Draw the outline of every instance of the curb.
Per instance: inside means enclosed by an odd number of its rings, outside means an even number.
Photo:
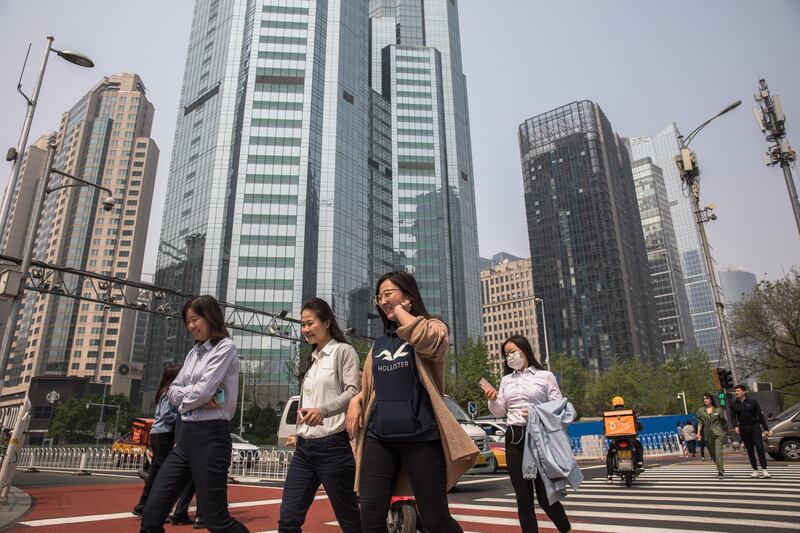
[[[32,503],[31,496],[26,492],[12,485],[10,489],[7,503],[0,503],[0,531],[5,530],[8,526],[13,524],[30,510]]]

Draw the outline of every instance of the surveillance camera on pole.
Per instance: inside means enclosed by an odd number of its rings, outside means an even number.
[[[107,196],[102,202],[103,209],[107,212],[111,211],[114,207],[115,205],[115,201],[113,197],[114,196]]]

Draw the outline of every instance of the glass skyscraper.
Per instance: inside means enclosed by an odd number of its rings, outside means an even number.
[[[680,354],[689,352],[696,348],[686,292],[662,170],[653,164],[650,157],[632,161],[632,170],[634,179],[650,269],[650,277],[655,300],[659,331],[664,355],[670,359]]]
[[[704,259],[691,198],[679,176],[675,160],[680,151],[679,134],[676,124],[672,123],[652,137],[632,137],[628,138],[632,159],[650,157],[654,165],[661,168],[668,198],[689,304],[695,340],[698,348],[704,350],[713,364],[719,362],[721,350],[720,345],[721,339],[712,290]]]
[[[480,276],[469,120],[465,77],[462,70],[457,5],[453,0],[371,0],[370,5],[370,84],[375,98],[387,107],[391,137],[385,153],[392,178],[391,247],[393,267],[414,273],[429,311],[442,316],[449,324],[455,349],[469,337],[477,338],[481,333]]]
[[[547,333],[550,349],[579,359],[585,368],[597,372],[608,370],[616,358],[639,356],[647,360],[660,358],[661,351],[645,246],[628,152],[599,106],[589,101],[571,103],[527,120],[518,128],[535,295],[545,301]],[[544,345],[544,328],[539,329],[539,345]]]
[[[464,81],[458,52],[450,56],[451,43],[458,43],[457,11],[452,0],[425,3],[425,13],[406,8],[414,3],[359,0],[200,0],[195,5],[154,283],[190,294],[213,294],[221,300],[254,309],[299,317],[302,302],[317,295],[332,304],[340,325],[375,335],[374,282],[385,272],[399,267],[413,271],[420,281],[429,311],[442,314],[458,339],[481,334],[477,237]],[[267,335],[233,333],[259,397],[274,404],[290,395],[295,379],[290,370],[299,346]],[[181,324],[156,319],[150,329],[146,389],[155,389],[162,361],[182,359],[190,343]],[[383,20],[383,31],[376,32],[369,17],[385,10],[404,13],[399,19]],[[446,44],[442,51],[425,40]],[[381,79],[378,88],[370,80]]]

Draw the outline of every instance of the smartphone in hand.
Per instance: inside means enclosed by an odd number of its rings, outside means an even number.
[[[217,404],[221,405],[223,404],[225,399],[224,390],[222,389],[218,389],[214,395],[213,398],[216,402]]]
[[[495,391],[495,389],[485,378],[481,378],[479,382],[479,386],[481,387],[483,391],[487,393],[490,391]]]

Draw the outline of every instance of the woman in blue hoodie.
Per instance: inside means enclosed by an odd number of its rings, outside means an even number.
[[[156,410],[150,432],[150,447],[153,453],[150,470],[138,503],[132,511],[134,515],[141,517],[152,485],[157,475],[161,465],[166,459],[175,442],[175,425],[178,414],[177,407],[171,404],[166,394],[167,391],[177,375],[179,370],[178,366],[172,363],[167,363],[164,367],[161,380],[155,396]]]
[[[426,311],[416,280],[410,273],[396,271],[384,275],[377,283],[375,303],[385,327],[384,334],[376,339],[364,367],[361,392],[350,401],[347,417],[347,431],[356,437],[356,482],[360,497],[362,529],[364,533],[382,533],[387,531],[386,518],[392,494],[414,494],[424,528],[436,533],[461,533],[462,529],[448,512],[447,491],[465,471],[473,466],[478,450],[448,410],[443,400],[446,351],[449,343],[447,325]]]

